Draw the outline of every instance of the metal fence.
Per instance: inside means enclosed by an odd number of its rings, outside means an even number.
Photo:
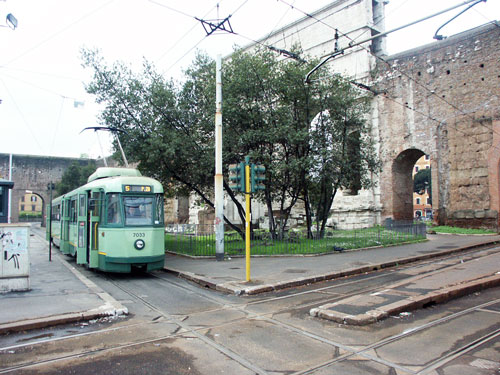
[[[391,219],[387,219],[385,222],[385,229],[395,231],[406,233],[411,233],[416,236],[422,236],[426,237],[427,226],[424,222],[418,221],[420,222],[414,222],[410,220],[395,221]]]
[[[280,238],[274,238],[267,230],[254,230],[251,239],[251,255],[299,255],[327,253],[353,249],[381,246],[387,246],[422,240],[426,238],[425,224],[401,223],[388,227],[377,226],[371,228],[347,230],[326,230],[322,237],[317,231],[308,237],[305,230],[289,230]],[[166,226],[165,241],[166,251],[193,256],[215,256],[215,234],[213,225],[180,224]],[[237,231],[227,231],[224,236],[224,253],[229,256],[245,255],[245,241]]]

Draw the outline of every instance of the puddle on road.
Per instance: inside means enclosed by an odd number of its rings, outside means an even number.
[[[52,337],[55,335],[52,333],[45,333],[47,334],[43,334],[31,337],[20,339],[16,341],[19,343],[29,341],[37,339],[48,338]]]

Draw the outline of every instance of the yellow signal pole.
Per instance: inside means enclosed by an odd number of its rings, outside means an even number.
[[[250,166],[248,160],[245,164],[245,186],[246,208],[246,229],[245,233],[246,251],[246,281],[250,281],[250,236],[251,214],[250,201],[251,197],[250,192],[251,192],[250,179]]]

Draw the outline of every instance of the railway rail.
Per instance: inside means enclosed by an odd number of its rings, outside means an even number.
[[[203,309],[201,313],[215,312],[221,310],[236,310],[243,316],[227,322],[208,325],[210,329],[219,328],[248,319],[264,321],[288,332],[338,348],[342,349],[344,353],[324,362],[293,372],[295,374],[313,374],[337,363],[343,362],[358,356],[408,374],[427,374],[469,352],[487,343],[495,342],[500,337],[500,328],[495,327],[451,350],[417,370],[374,355],[373,351],[386,345],[396,343],[459,318],[478,312],[499,315],[492,307],[500,303],[500,299],[479,303],[456,312],[448,312],[443,316],[432,318],[424,323],[365,345],[361,348],[331,339],[327,334],[320,334],[296,324],[279,319],[279,315],[289,311],[297,311],[362,293],[368,293],[379,290],[387,280],[393,277],[396,270],[385,270],[341,280],[336,280],[284,292],[278,296],[269,294],[252,297],[244,297],[226,296],[204,290],[192,284],[163,273],[155,273],[145,274],[151,285],[155,285],[159,288],[174,288],[181,292],[189,294],[200,300],[208,301],[216,307]],[[133,278],[123,282],[123,278],[111,275],[99,274],[103,281],[118,289],[132,300],[139,303],[156,314],[155,318],[149,321],[136,322],[132,320],[122,325],[93,331],[25,342],[21,344],[2,346],[0,350],[1,357],[0,374],[18,373],[41,366],[70,361],[100,353],[113,353],[122,349],[160,342],[170,338],[182,338],[188,335],[197,339],[253,372],[257,374],[269,374],[268,370],[243,354],[202,333],[208,327],[201,328],[186,321],[190,315],[174,312],[158,304],[152,302],[138,291]],[[64,347],[65,343],[85,337],[116,333],[122,331],[151,326],[160,323],[173,324],[177,328],[166,334],[152,334],[144,338],[79,350],[72,353],[54,353],[41,355],[38,359],[29,359],[29,353],[49,345],[60,345]],[[471,261],[486,250],[474,249],[465,254],[448,256],[440,258],[443,268],[447,267],[446,260],[457,259]],[[400,267],[396,271],[425,267],[437,261],[436,260]],[[324,295],[323,300],[301,302],[300,298],[313,293]],[[15,359],[14,355],[20,351],[28,354],[9,365],[9,358]],[[272,309],[259,312],[258,307],[263,304],[270,305],[277,303]],[[346,287],[351,289],[348,293],[341,290]],[[500,251],[495,248],[486,251]],[[312,319],[305,315],[302,319]],[[283,304],[287,299],[291,302]]]

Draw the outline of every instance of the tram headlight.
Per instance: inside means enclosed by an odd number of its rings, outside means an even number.
[[[144,249],[145,245],[145,244],[144,240],[140,239],[139,239],[135,241],[134,246],[137,250],[141,250]]]

